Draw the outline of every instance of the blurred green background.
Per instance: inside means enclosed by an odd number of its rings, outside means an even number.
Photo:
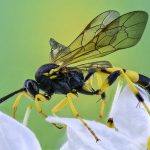
[[[0,0],[0,73],[0,97],[1,97],[9,93],[22,87],[25,80],[30,78],[34,79],[34,74],[37,68],[42,65],[49,62],[49,55],[50,47],[48,42],[50,37],[52,37],[67,46],[84,28],[94,17],[103,12],[110,9],[116,10],[123,14],[135,10],[144,10],[150,14],[150,0],[73,0],[31,0],[21,1],[13,0]],[[139,44],[134,47],[114,53],[100,60],[107,60],[111,61],[114,65],[134,70],[150,77],[150,52],[149,48],[150,34],[150,18],[146,28],[146,29]],[[59,148],[64,142],[66,138],[65,129],[59,130],[55,128],[44,120],[36,111],[34,107],[29,120],[29,127],[37,136],[42,146],[43,150],[58,150]],[[92,120],[96,120],[98,118],[99,104],[95,102],[100,98],[97,96],[78,95],[81,96],[75,102],[75,104],[84,118]],[[23,97],[17,113],[17,120],[22,121],[26,108],[31,102],[31,101]],[[50,109],[64,97],[63,95],[54,95],[48,106],[43,104],[44,110],[49,114],[51,114]],[[0,105],[0,110],[10,115],[12,111],[11,107],[16,97],[12,97],[12,98]],[[62,111],[58,113],[61,116],[68,117],[72,116],[70,109],[66,106]],[[110,101],[113,99],[115,89],[113,85],[107,93],[107,100]]]

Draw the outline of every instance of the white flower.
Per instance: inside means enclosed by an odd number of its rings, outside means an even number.
[[[48,122],[62,123],[67,125],[67,138],[68,136],[67,142],[59,149],[64,150],[147,150],[148,137],[150,136],[150,118],[146,111],[145,110],[142,105],[140,107],[136,107],[138,103],[138,101],[131,91],[130,90],[128,86],[126,86],[123,90],[121,94],[119,94],[120,89],[119,86],[116,94],[115,99],[115,100],[113,104],[112,109],[110,113],[110,117],[113,117],[115,125],[118,130],[118,131],[115,130],[111,128],[109,128],[105,125],[92,121],[85,120],[90,127],[96,134],[101,140],[100,141],[96,143],[95,139],[93,137],[90,133],[82,124],[78,119],[69,118],[49,117],[47,119]],[[149,99],[146,92],[142,89],[138,87],[146,103],[150,106],[149,101]]]
[[[40,144],[39,143],[34,134],[27,128],[23,125],[12,118],[8,116],[1,112],[0,113],[0,150],[41,150]]]

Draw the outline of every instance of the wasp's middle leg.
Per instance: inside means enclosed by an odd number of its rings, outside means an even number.
[[[115,72],[116,73],[114,73],[109,77],[108,78],[105,82],[104,80],[104,83],[102,82],[101,73],[100,71],[92,70],[93,71],[88,71],[90,72],[86,75],[85,79],[85,83],[86,82],[91,79],[89,78],[93,75],[96,75],[97,82],[99,89],[99,90],[94,91],[93,94],[100,95],[101,95],[100,109],[99,116],[99,120],[101,123],[104,112],[106,103],[105,100],[106,102],[106,97],[105,90],[102,91],[104,92],[100,92],[101,90],[100,91],[101,87],[105,86],[104,87],[106,88],[111,85],[108,83],[109,78],[114,78],[113,81],[116,77],[116,74],[119,74]],[[111,79],[110,79],[111,81],[113,80]]]
[[[72,93],[68,93],[65,99],[63,100],[52,109],[52,113],[55,113],[61,109],[62,109],[68,102],[74,116],[79,119],[82,123],[90,132],[94,137],[96,140],[97,141],[99,141],[99,139],[93,131],[82,118],[74,105],[72,101],[74,97],[75,99],[76,97],[76,95]]]
[[[27,93],[25,92],[21,92],[17,97],[12,107],[12,111],[13,109],[12,114],[13,118],[16,118],[16,112],[19,104],[22,96],[24,96],[28,98],[29,97]]]
[[[82,123],[89,131],[94,137],[96,141],[96,142],[100,140],[96,135],[94,132],[82,118],[77,110],[74,105],[72,101],[72,99],[75,95],[71,93],[69,93],[67,94],[68,100],[68,102],[73,113],[75,117],[79,119]]]
[[[98,90],[97,89],[97,94],[100,95],[101,95],[100,112],[99,110],[99,121],[101,121],[103,117],[105,109],[106,103],[106,94],[105,93],[108,87],[112,85],[120,75],[121,73],[121,71],[119,70],[115,70],[117,71],[112,72],[105,80],[102,84],[101,88]]]

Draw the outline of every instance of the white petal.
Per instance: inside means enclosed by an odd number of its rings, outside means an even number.
[[[114,122],[120,133],[122,133],[127,136],[135,142],[140,144],[143,149],[147,147],[146,146],[148,136],[150,136],[150,117],[146,111],[141,104],[140,107],[137,107],[138,101],[137,99],[131,91],[127,85],[123,90],[118,99],[113,106],[111,114],[111,118],[113,115],[114,121]],[[150,104],[149,99],[147,94],[142,88],[138,87],[139,90],[143,97],[145,101],[148,105],[150,108]]]
[[[68,118],[49,117],[46,120],[50,122],[53,122],[67,124],[67,133],[68,139],[67,143],[63,146],[61,150],[139,150],[139,149],[138,145],[133,143],[132,140],[129,139],[125,136],[113,130],[102,124],[98,123],[94,121],[86,121],[87,123],[101,140],[102,141],[96,142],[94,138],[87,129],[82,124],[78,119]]]
[[[61,150],[70,150],[68,143],[67,141],[60,149]]]
[[[41,150],[41,148],[39,143],[34,134],[27,128],[23,125],[18,122],[10,117],[6,115],[1,112],[0,113],[0,150]]]

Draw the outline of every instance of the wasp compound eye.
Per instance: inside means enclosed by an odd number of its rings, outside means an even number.
[[[39,93],[39,87],[36,81],[29,79],[25,81],[24,86],[29,93],[34,97],[35,95]]]

